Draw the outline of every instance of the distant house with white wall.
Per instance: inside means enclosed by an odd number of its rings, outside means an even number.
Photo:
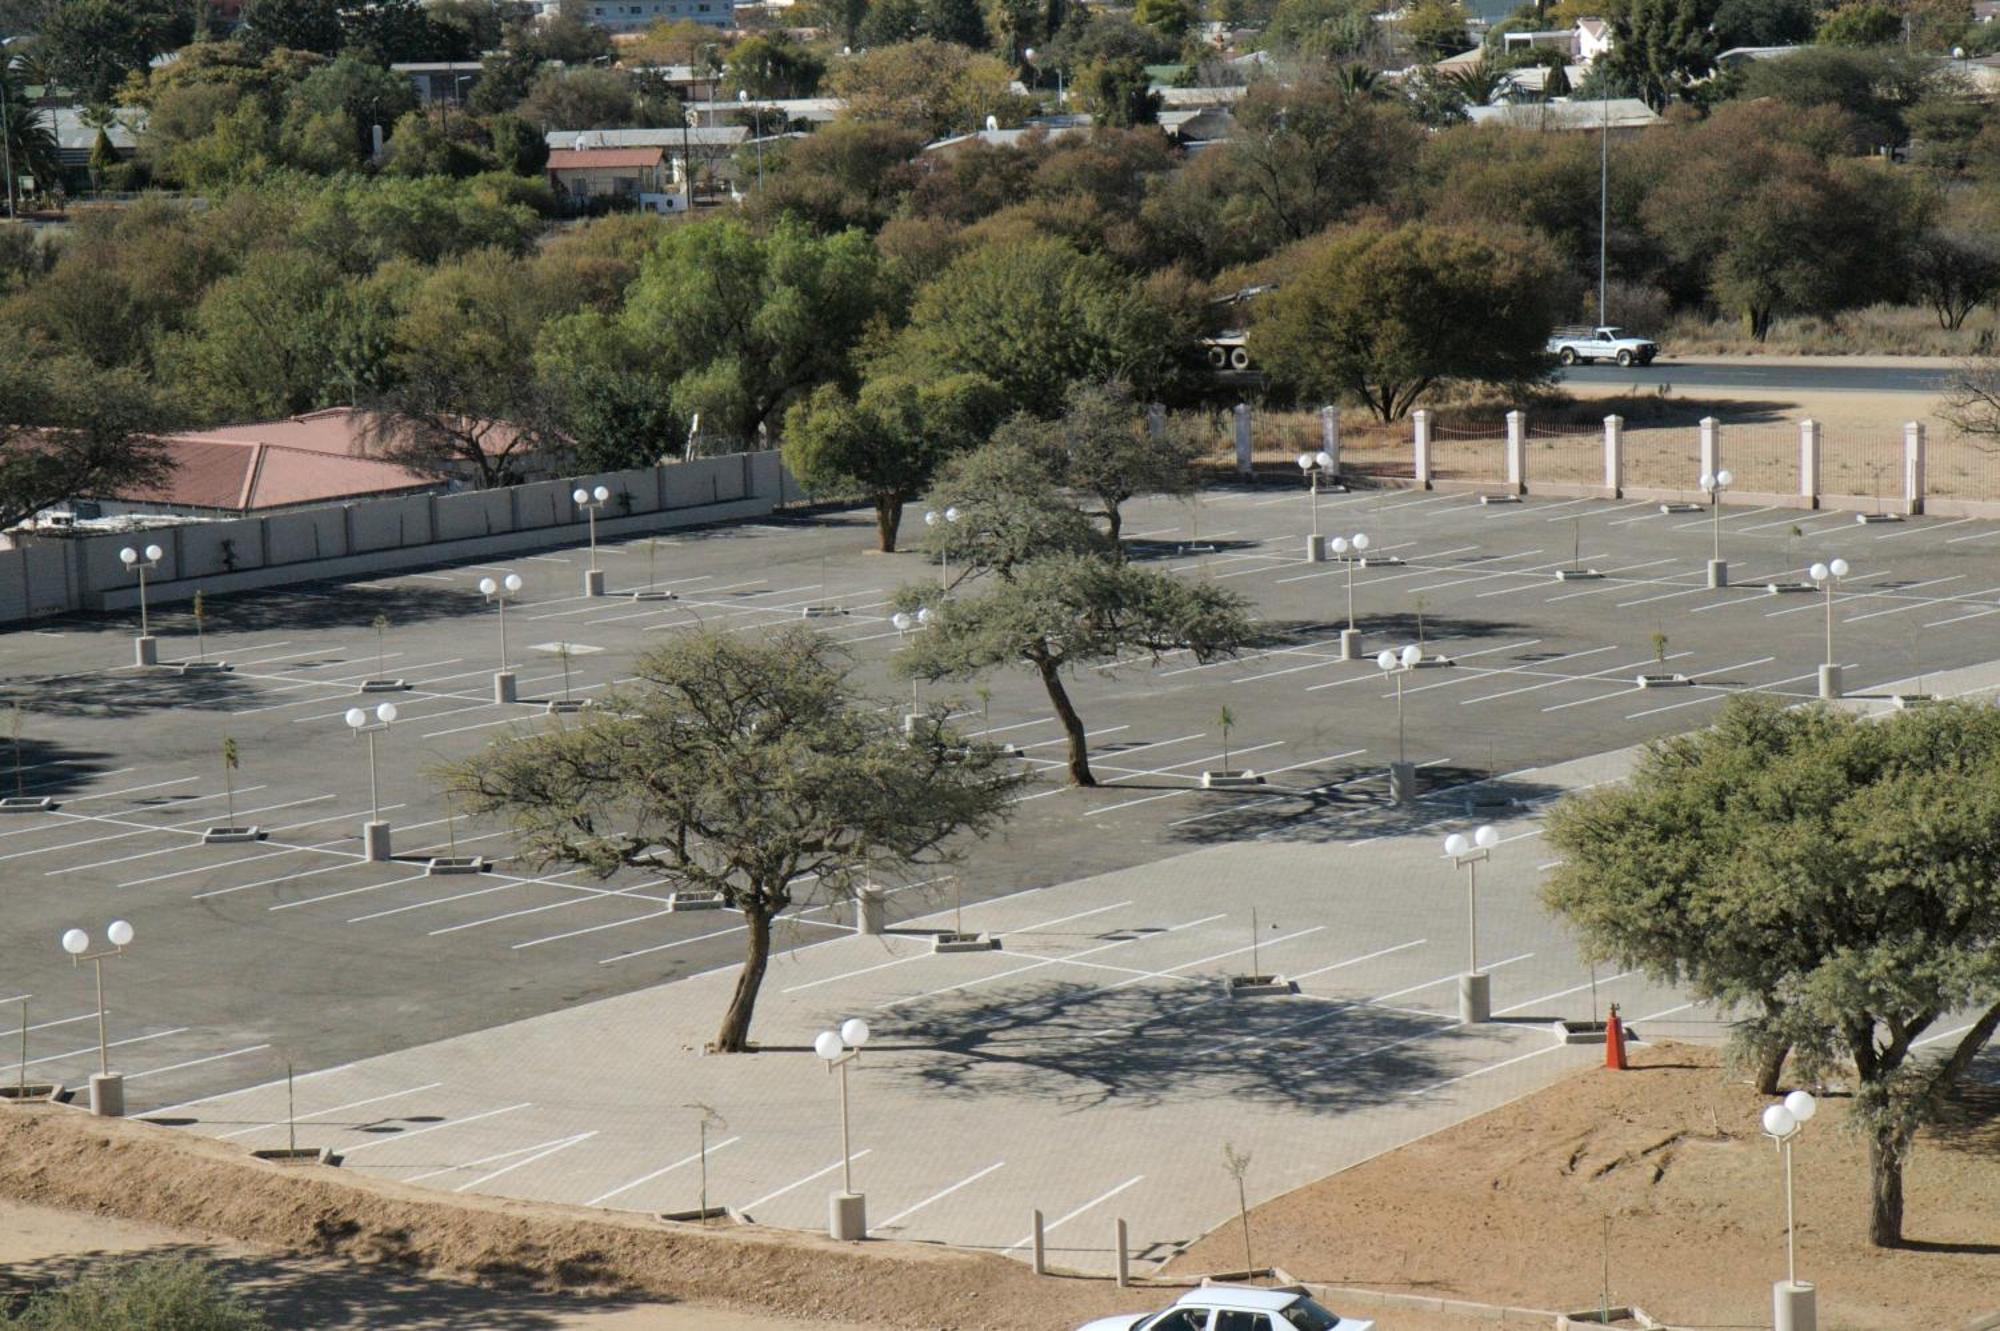
[[[644,195],[664,195],[670,183],[664,148],[654,147],[613,147],[552,149],[546,167],[552,191],[575,207],[602,199],[637,204]]]
[[[638,32],[659,23],[691,22],[718,28],[735,27],[734,0],[586,0],[572,9],[587,23],[614,33]],[[561,11],[561,0],[531,0],[536,19],[543,22]]]

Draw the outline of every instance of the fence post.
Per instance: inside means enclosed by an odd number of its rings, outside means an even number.
[[[1340,436],[1339,407],[1329,404],[1320,408],[1321,438],[1322,451],[1326,452],[1333,461],[1331,471],[1338,476],[1340,453]]]
[[[1412,415],[1414,438],[1414,475],[1417,488],[1428,489],[1431,485],[1432,415],[1427,409],[1417,409]]]
[[[1700,442],[1700,474],[1713,476],[1720,467],[1719,446],[1719,421],[1712,417],[1705,417],[1699,422]]]
[[[1044,1215],[1038,1208],[1031,1212],[1032,1221],[1031,1230],[1031,1266],[1034,1274],[1044,1276],[1047,1272],[1045,1246]]]
[[[1115,1220],[1116,1283],[1121,1289],[1130,1285],[1128,1251],[1128,1233],[1127,1222],[1122,1218]]]
[[[1906,423],[1904,429],[1904,487],[1905,513],[1912,515],[1921,514],[1924,510],[1926,429],[1924,423],[1912,421]]]
[[[1511,493],[1518,495],[1526,493],[1525,413],[1517,409],[1506,413],[1506,451],[1505,459],[1506,483]]]
[[[1604,417],[1604,485],[1612,498],[1622,497],[1623,468],[1623,417],[1614,414]]]
[[[1817,508],[1821,482],[1821,426],[1815,420],[1807,419],[1800,421],[1799,493],[1810,508]]]
[[[1246,403],[1239,403],[1234,409],[1235,446],[1237,470],[1239,474],[1248,476],[1253,474],[1253,458],[1251,434],[1251,407]]]
[[[1149,438],[1156,443],[1164,440],[1166,432],[1166,409],[1163,403],[1151,403],[1147,409],[1147,426]]]

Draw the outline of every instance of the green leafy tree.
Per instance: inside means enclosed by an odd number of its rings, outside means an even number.
[[[5,141],[17,176],[32,176],[39,187],[47,188],[60,179],[59,148],[49,112],[28,98],[24,72],[8,62],[0,65],[0,104],[5,110]],[[5,189],[0,185],[0,206],[4,206]]]
[[[0,354],[0,531],[16,526],[47,507],[70,499],[104,497],[159,483],[168,476],[172,464],[153,435],[165,416],[152,390],[137,373],[122,370],[106,371],[76,359],[30,360],[26,349],[16,340]]]
[[[1139,0],[1133,14],[1137,22],[1152,28],[1166,36],[1177,39],[1183,36],[1198,15],[1198,7],[1189,0]]]
[[[1901,1243],[1904,1218],[1903,1173],[1917,1130],[1935,1117],[2000,1023],[2000,847],[2000,717],[1989,708],[1952,704],[1873,721],[1823,708],[1791,709],[1774,697],[1733,699],[1715,727],[1651,746],[1627,783],[1570,796],[1551,813],[1545,832],[1560,861],[1543,890],[1546,904],[1578,929],[1588,950],[1688,987],[1699,998],[1754,1010],[1742,1036],[1761,1054],[1791,1046],[1809,1077],[1842,1065],[1856,1081],[1855,1111],[1869,1139],[1869,1235],[1879,1247]],[[1917,1052],[1924,1034],[1959,1013],[1973,1020],[1937,1060]]]
[[[934,510],[959,509],[960,519],[924,529],[924,553],[949,563],[957,582],[993,577],[1006,580],[1028,562],[1058,553],[1109,559],[1113,553],[1107,540],[1064,491],[1047,452],[1023,435],[1021,418],[1015,418],[985,446],[958,454],[941,466],[927,502]]]
[[[1720,0],[1713,19],[1718,49],[1723,50],[1746,46],[1778,46],[1802,44],[1812,39],[1817,16],[1812,0]]]
[[[1004,412],[1004,397],[995,384],[979,375],[963,373],[925,380],[894,377],[871,379],[852,401],[836,385],[826,384],[793,406],[787,416],[783,450],[786,465],[801,483],[814,490],[857,489],[867,494],[875,508],[879,550],[894,552],[904,505],[922,493],[942,460],[982,443]]]
[[[712,1048],[722,1053],[745,1052],[769,955],[772,923],[809,883],[828,900],[842,899],[859,883],[863,870],[934,873],[1005,819],[1022,778],[1008,771],[997,747],[961,739],[940,719],[914,741],[855,688],[838,647],[822,635],[794,628],[760,639],[715,630],[685,635],[639,658],[633,683],[583,724],[505,740],[445,770],[446,785],[473,813],[504,817],[522,838],[529,856],[609,873],[630,866],[678,891],[713,891],[743,916],[746,957]]]
[[[1410,42],[1419,61],[1433,61],[1468,50],[1474,45],[1467,32],[1468,13],[1458,0],[1419,0],[1409,10],[1401,25],[1405,39]]]
[[[524,121],[553,130],[611,129],[666,123],[646,115],[648,108],[665,110],[655,104],[642,104],[631,80],[621,71],[588,67],[577,69],[546,68],[538,75],[516,112]]]
[[[599,311],[587,310],[552,322],[543,329],[537,341],[535,359],[538,371],[550,388],[559,428],[574,452],[577,466],[585,471],[611,471],[647,466],[678,454],[688,434],[688,417],[674,405],[673,382],[661,372],[647,344],[631,335],[621,323]]]
[[[1686,95],[1692,85],[1712,72],[1718,48],[1712,26],[1716,9],[1715,0],[1630,0],[1610,13],[1613,39],[1610,51],[1598,61],[1611,74],[1628,78],[1638,86],[1644,99],[1657,110]]]
[[[851,356],[877,311],[880,292],[878,261],[868,238],[856,231],[823,238],[787,219],[760,235],[735,220],[672,228],[646,258],[621,316],[626,332],[649,348],[661,373],[672,382],[675,408],[688,416],[701,412],[705,430],[739,444],[749,444],[767,422],[775,422],[794,398],[824,383],[851,384],[855,377]]]
[[[1150,77],[1138,57],[1129,55],[1092,61],[1078,70],[1077,90],[1096,123],[1121,128],[1156,123],[1161,103],[1160,95],[1152,90]]]
[[[265,49],[280,48],[331,55],[340,48],[344,37],[338,0],[249,0],[243,7],[245,34],[250,44]]]
[[[334,378],[327,323],[329,290],[339,288],[340,274],[325,256],[293,249],[273,249],[250,256],[242,270],[213,284],[203,297],[188,332],[170,341],[161,354],[160,379],[200,416],[210,420],[266,419],[302,413],[336,400],[340,382]]]
[[[483,488],[519,483],[523,461],[534,454],[560,451],[564,443],[555,428],[549,387],[536,371],[534,350],[541,325],[561,309],[562,293],[550,291],[529,264],[499,251],[481,251],[439,266],[415,288],[394,331],[395,348],[389,359],[394,382],[373,402],[375,443],[384,456],[430,472],[466,475]]]
[[[107,104],[130,75],[144,72],[154,56],[180,46],[191,34],[185,7],[151,0],[69,0],[49,8],[35,41],[35,55],[51,80],[69,89],[89,104]]]
[[[404,115],[416,109],[416,95],[408,78],[344,52],[336,59],[307,75],[300,83],[286,110],[287,122],[314,115],[339,117],[350,136],[348,160],[357,166],[372,149],[372,127],[380,125],[386,134]]]
[[[1063,241],[1039,237],[988,245],[963,256],[917,294],[908,329],[891,357],[904,372],[972,372],[988,378],[1025,411],[1045,416],[1059,412],[1067,388],[1078,381],[1124,380],[1140,392],[1157,393],[1171,385],[1180,371],[1184,349],[1160,338],[1164,310],[1157,299],[1102,257],[1081,254]]]
[[[1276,381],[1316,401],[1343,395],[1362,400],[1384,422],[1401,418],[1429,388],[1444,378],[1516,385],[1539,382],[1549,373],[1544,347],[1557,318],[1556,270],[1545,243],[1517,233],[1408,224],[1399,227],[1365,226],[1335,232],[1306,256],[1295,279],[1278,292],[1248,334],[1251,353]]]
[[[1372,16],[1375,7],[1360,0],[1280,0],[1273,12],[1266,36],[1272,50],[1282,54],[1321,59],[1353,58],[1371,49],[1375,42],[1377,25]]]
[[[1875,0],[1851,0],[1847,3],[1828,9],[1820,19],[1815,40],[1826,46],[1855,47],[1883,46],[1900,41],[1904,22],[1896,8]]]
[[[1003,127],[1021,124],[1030,107],[1028,100],[1010,91],[1014,72],[1003,60],[973,52],[958,43],[921,37],[904,42],[873,48],[837,63],[824,81],[827,91],[846,100],[844,116],[855,121],[878,122],[917,129],[932,139],[983,127],[988,115],[998,119]]]
[[[796,98],[813,96],[828,67],[820,54],[786,32],[755,33],[735,45],[728,54],[726,89],[731,92],[748,91],[753,98]]]
[[[953,597],[933,605],[930,626],[911,637],[895,662],[901,674],[924,679],[969,679],[1001,666],[1024,666],[1037,674],[1068,739],[1068,777],[1077,786],[1094,786],[1085,728],[1063,678],[1085,667],[1103,671],[1136,654],[1187,652],[1202,663],[1237,653],[1253,634],[1253,627],[1244,598],[1214,584],[1090,556],[1056,554],[1029,561],[975,595]]]

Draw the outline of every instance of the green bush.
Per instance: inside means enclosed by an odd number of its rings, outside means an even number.
[[[16,1316],[2,1324],[11,1331],[266,1331],[267,1321],[230,1292],[210,1266],[182,1258],[154,1258],[107,1265],[74,1282],[36,1295]]]

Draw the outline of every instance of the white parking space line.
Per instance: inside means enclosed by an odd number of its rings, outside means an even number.
[[[901,1211],[873,1225],[872,1229],[886,1229],[991,1174],[1004,1166],[1004,1160],[992,1164]]]
[[[438,1081],[387,1093],[380,1094],[294,1116],[289,1122],[300,1123],[313,1121],[325,1116],[424,1092],[442,1086],[444,1082]],[[218,1139],[229,1140],[285,1126],[287,1121],[279,1120],[237,1129],[219,1134]]]
[[[786,1195],[799,1188],[842,1169],[842,1162],[836,1162],[802,1178],[796,1180],[745,1204],[738,1210],[746,1216],[756,1208]],[[863,1148],[853,1152],[848,1162],[858,1161],[871,1153],[872,1148]]]
[[[1453,660],[1459,663],[1488,655],[1532,647],[1540,644],[1541,638],[1514,642],[1474,651],[1454,654]],[[1378,683],[1382,674],[1378,669],[1365,674],[1357,674],[1349,678],[1306,686],[1306,691],[1316,691],[1350,684],[1374,681]],[[1406,692],[1419,692],[1432,687],[1443,687],[1450,683],[1467,682],[1469,676],[1474,678],[1497,673],[1511,673],[1529,668],[1524,666],[1494,670],[1482,668],[1469,672],[1467,676],[1436,685],[1419,686]],[[1432,648],[1440,645],[1433,641]]]
[[[148,1069],[140,1072],[125,1074],[125,1081],[135,1081],[259,1052],[270,1049],[272,1045],[264,1043],[224,1053],[212,1055],[166,1066]]]
[[[10,1071],[87,1056],[99,1052],[99,1044],[94,1043],[79,1049],[59,1054],[30,1059],[25,1063],[17,1061],[0,1066],[0,1072]],[[109,1041],[103,1048],[118,1048],[187,1033],[192,1028],[180,1027],[138,1036]]]
[[[1689,707],[1723,701],[1735,694],[1738,690],[1697,683],[1696,688],[1702,691],[1701,696],[1675,703],[1668,704],[1627,715],[1624,719],[1634,720]],[[1817,671],[1763,682],[1750,686],[1750,691],[1768,691],[1784,684],[1801,682],[1817,678]],[[1843,668],[1859,669],[1858,663],[1850,663]]]
[[[878,1008],[887,1009],[943,994],[957,992],[979,985],[1006,979],[1051,965],[1055,961],[1037,961],[1026,965],[877,1004]],[[1118,948],[1154,940],[1227,917],[1227,911],[1166,927],[1156,932],[1113,941],[1072,954],[1073,959],[1085,958]]]
[[[596,1134],[593,1131],[568,1137],[563,1137],[498,1152],[456,1165],[450,1165],[407,1176],[399,1181],[406,1183],[413,1183],[518,1156],[560,1143],[570,1143]]]
[[[1143,1181],[1144,1174],[1131,1178],[1055,1220],[1044,1224],[1043,1231],[1046,1235]],[[1003,1255],[1018,1251],[1032,1243],[1034,1236],[1032,1232],[1002,1251]]]
[[[514,1171],[536,1163],[548,1157],[588,1140],[597,1135],[596,1130],[590,1130],[576,1135],[555,1145],[551,1145],[521,1160],[459,1185],[452,1191],[463,1192],[479,1187]]]
[[[585,1201],[582,1205],[594,1207],[661,1177],[668,1173],[700,1160],[703,1154],[699,1152],[682,1158]],[[743,1139],[739,1136],[733,1136],[707,1147],[707,1153],[712,1155]]]
[[[1929,610],[1956,604],[1964,604],[1976,598],[1991,596],[2000,591],[2000,587],[1986,587],[1973,592],[1953,594],[1950,598],[1933,599],[1921,598],[1913,600],[1906,604],[1844,617],[1841,623],[1855,623],[1860,621],[1922,609]],[[1941,579],[1937,581],[1948,581],[1952,579]]]

